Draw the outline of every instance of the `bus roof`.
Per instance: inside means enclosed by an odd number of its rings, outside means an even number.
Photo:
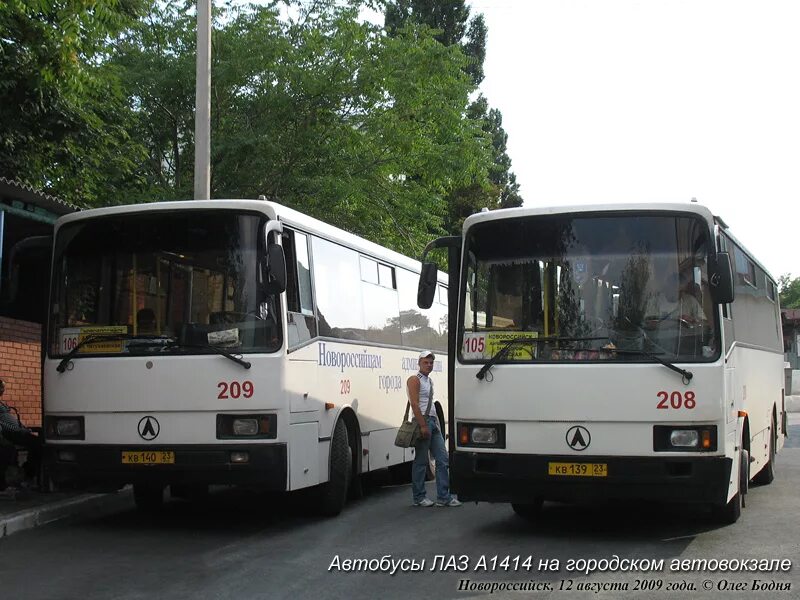
[[[693,202],[684,203],[621,203],[601,205],[572,205],[541,207],[523,207],[503,209],[499,209],[477,213],[470,216],[464,222],[464,233],[470,227],[481,222],[511,218],[587,213],[658,212],[679,212],[695,214],[706,220],[711,228],[715,223],[743,250],[751,260],[759,266],[770,279],[774,280],[768,270],[746,248],[730,231],[721,217],[714,215],[708,208],[701,204]]]
[[[683,212],[697,214],[713,225],[715,217],[707,207],[696,203],[618,203],[616,204],[575,205],[511,208],[486,211],[471,215],[464,221],[464,230],[480,222],[510,218],[587,213],[644,212]]]
[[[277,219],[307,232],[316,234],[331,241],[344,244],[362,253],[407,269],[419,273],[421,265],[418,261],[300,212],[272,201],[245,199],[232,199],[228,200],[195,200],[160,202],[125,205],[85,210],[59,218],[56,223],[56,230],[64,224],[90,219],[129,214],[135,214],[156,211],[204,210],[230,210],[259,212],[272,219]],[[440,271],[438,280],[447,285],[447,274]]]

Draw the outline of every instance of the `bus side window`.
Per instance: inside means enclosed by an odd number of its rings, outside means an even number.
[[[314,315],[310,265],[307,236],[299,232],[287,230],[283,237],[287,266],[287,339],[289,348],[297,346],[317,336],[317,323]]]

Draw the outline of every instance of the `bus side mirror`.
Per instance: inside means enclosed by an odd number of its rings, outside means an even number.
[[[270,243],[267,249],[266,272],[263,280],[266,293],[271,294],[278,294],[286,291],[287,279],[287,274],[285,257],[283,249],[281,246],[275,243]]]
[[[733,277],[730,256],[727,252],[720,252],[709,259],[709,280],[711,295],[714,302],[718,304],[726,304],[734,301],[734,294]]]
[[[430,308],[433,302],[436,290],[438,271],[438,266],[434,263],[423,263],[420,275],[418,288],[417,303],[419,308],[426,309]]]

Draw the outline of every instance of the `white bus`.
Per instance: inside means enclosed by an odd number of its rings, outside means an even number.
[[[447,246],[460,260],[450,262],[451,307],[458,307],[452,330],[450,430],[452,487],[462,500],[509,502],[520,516],[535,517],[544,500],[627,498],[710,504],[721,521],[734,522],[739,517],[749,482],[770,483],[774,477],[775,457],[786,437],[781,324],[775,281],[708,209],[693,203],[507,209],[480,213],[466,219],[461,237],[436,240],[425,250]],[[433,263],[424,265],[420,286],[420,306],[425,306],[436,290]]]
[[[420,263],[278,204],[257,199],[160,203],[89,210],[60,218],[55,228],[50,311],[43,368],[45,452],[50,476],[55,482],[113,489],[132,483],[137,507],[152,510],[161,505],[167,485],[175,496],[213,484],[246,484],[272,490],[297,490],[316,486],[321,513],[332,515],[340,512],[348,495],[358,494],[360,474],[410,463],[414,453],[392,444],[406,406],[405,379],[416,370],[419,349],[447,350],[446,274],[436,274],[437,298],[430,309],[421,311],[415,306]]]

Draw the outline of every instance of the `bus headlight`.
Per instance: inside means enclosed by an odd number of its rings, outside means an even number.
[[[478,444],[496,444],[498,438],[497,429],[494,427],[476,427],[472,428],[470,437],[472,442]]]
[[[258,432],[258,420],[254,418],[247,418],[243,419],[234,419],[232,423],[232,429],[235,436],[255,436]]]
[[[656,452],[682,451],[695,452],[709,452],[717,450],[717,427],[712,425],[695,426],[663,425],[658,425],[653,427],[653,445]]]
[[[699,442],[699,433],[695,430],[673,430],[670,436],[670,442],[673,447],[689,447],[693,448],[698,446]]]
[[[460,422],[457,424],[458,446],[484,447],[489,448],[505,448],[505,424],[468,423]]]
[[[81,440],[85,439],[84,428],[84,417],[65,417],[47,416],[45,419],[45,430],[47,439],[70,439]]]

